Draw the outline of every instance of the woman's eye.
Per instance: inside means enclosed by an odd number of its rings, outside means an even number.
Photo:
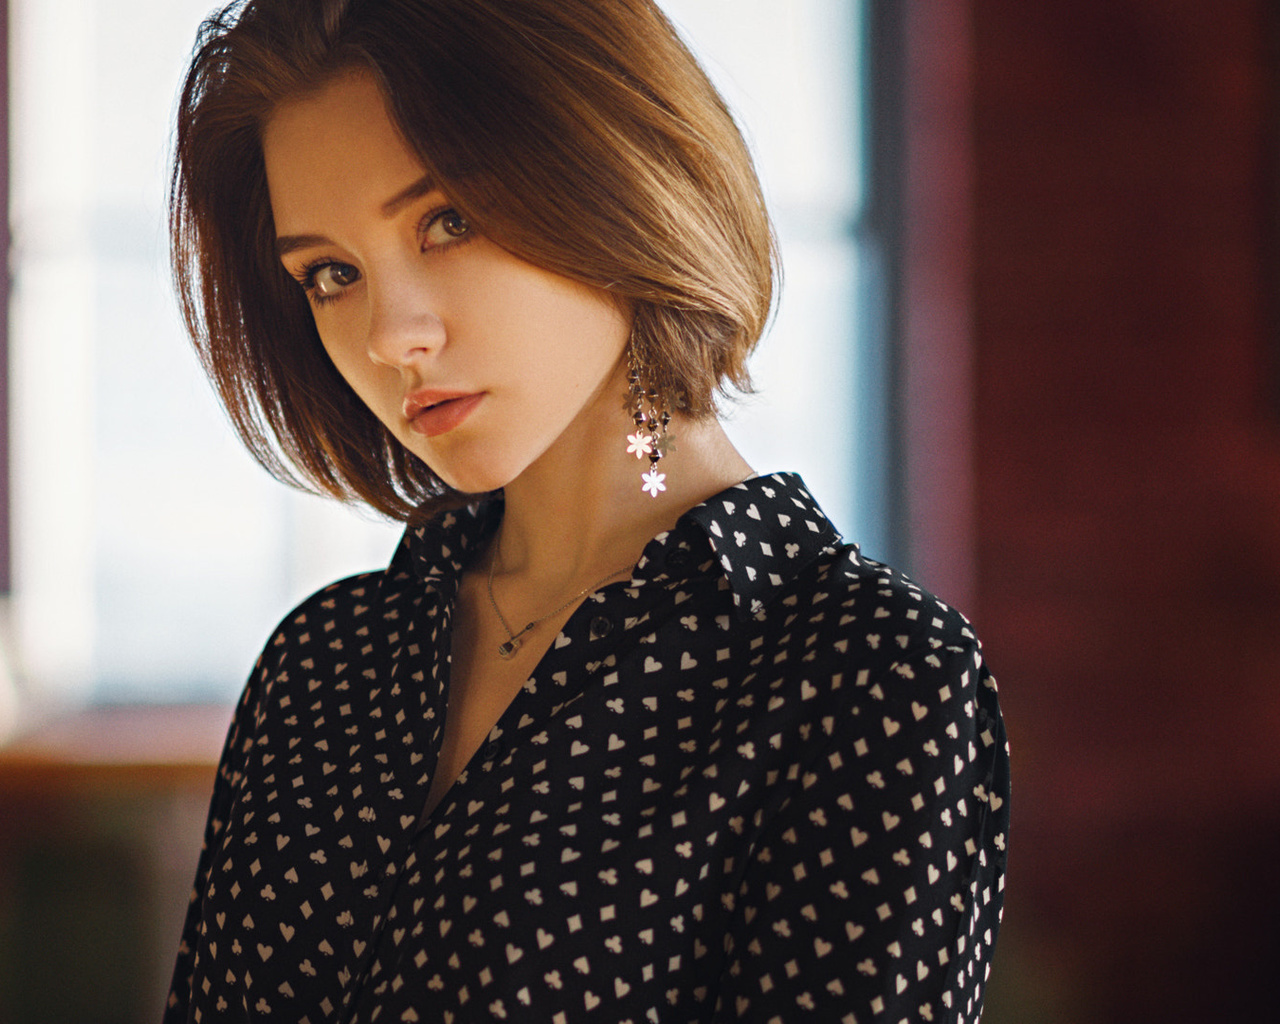
[[[306,286],[317,299],[333,298],[341,291],[357,281],[361,275],[358,269],[351,265],[339,262],[328,262],[309,271]]]
[[[427,223],[423,236],[423,248],[432,248],[444,245],[467,236],[471,230],[471,226],[456,210],[448,209],[431,216]]]

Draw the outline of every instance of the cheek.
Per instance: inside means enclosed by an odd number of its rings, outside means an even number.
[[[526,305],[525,320],[535,326],[541,350],[540,356],[546,360],[548,371],[553,366],[561,371],[576,369],[591,376],[606,371],[616,363],[625,347],[630,328],[629,321],[611,301],[594,292],[562,287],[550,294],[541,293],[542,303]]]
[[[333,365],[348,384],[373,412],[383,418],[376,400],[378,396],[378,367],[368,358],[363,346],[356,341],[350,332],[335,330],[332,324],[320,332],[321,341],[325,352]]]
[[[357,365],[350,359],[349,350],[342,345],[340,339],[336,338],[332,331],[320,331],[321,342],[324,350],[331,362],[345,380],[355,388],[357,382],[352,378]]]
[[[458,282],[457,294],[492,329],[506,337],[536,337],[545,345],[582,346],[585,341],[606,351],[620,350],[629,333],[630,315],[608,293],[530,264],[500,249],[482,273]]]

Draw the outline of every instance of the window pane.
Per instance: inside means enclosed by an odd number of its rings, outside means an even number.
[[[273,483],[240,449],[200,374],[180,327],[167,271],[164,210],[171,114],[184,64],[208,0],[13,0],[12,7],[13,354],[16,661],[33,688],[47,699],[232,699],[274,622],[307,593],[341,575],[386,564],[400,530]],[[835,520],[855,539],[869,516],[852,498],[857,456],[850,437],[858,406],[858,258],[852,229],[861,201],[858,5],[850,0],[670,0],[665,6],[694,40],[755,145],[783,244],[787,281],[780,313],[754,364],[760,393],[731,410],[730,431],[758,470],[800,469]]]
[[[860,448],[853,435],[865,395],[884,382],[860,363],[864,332],[876,325],[858,309],[862,263],[855,232],[864,198],[861,4],[850,0],[663,0],[663,5],[727,99],[752,146],[778,234],[785,277],[776,320],[758,349],[751,365],[758,392],[729,411],[728,431],[757,471],[799,470],[830,517],[853,541],[863,537],[877,517],[876,496],[860,503],[854,491]]]

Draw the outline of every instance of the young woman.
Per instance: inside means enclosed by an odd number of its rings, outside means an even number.
[[[249,0],[207,23],[180,106],[172,203],[175,263],[190,330],[236,426],[256,456],[279,475],[406,520],[409,529],[389,568],[331,585],[286,617],[255,668],[229,732],[169,1004],[168,1020],[413,1021],[972,1021],[977,1018],[1003,897],[1008,761],[994,686],[964,618],[842,541],[794,474],[757,475],[728,441],[715,416],[716,391],[747,385],[745,361],[771,309],[772,234],[748,154],[720,98],[651,0]]]

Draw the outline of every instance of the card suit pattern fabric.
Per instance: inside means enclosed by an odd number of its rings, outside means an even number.
[[[446,705],[451,608],[461,573],[501,520],[500,500],[448,515],[407,534],[389,569],[334,583],[288,615],[261,655],[233,719],[220,768],[165,1021],[418,1022],[822,1022],[977,1021],[1002,907],[1009,807],[1007,746],[993,682],[967,620],[903,577],[842,542],[796,475],[781,474],[749,480],[699,505],[647,546],[631,577],[601,588],[578,608],[455,785],[429,817],[419,821],[440,745]]]

